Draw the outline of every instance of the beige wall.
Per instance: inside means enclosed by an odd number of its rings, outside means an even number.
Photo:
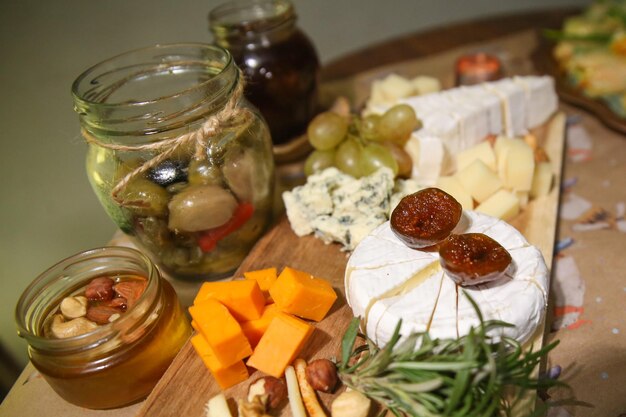
[[[26,347],[15,334],[13,319],[14,306],[21,292],[36,275],[55,262],[78,251],[104,244],[115,229],[104,214],[89,187],[84,172],[84,145],[78,135],[77,119],[72,109],[70,84],[81,71],[103,59],[126,50],[156,43],[183,41],[208,41],[206,14],[218,1],[113,0],[99,1],[91,0],[0,1],[0,191],[0,339],[23,364],[26,360]],[[510,11],[584,4],[582,0],[471,0],[463,1],[407,0],[387,1],[295,0],[301,26],[314,39],[323,62],[349,51],[402,34],[452,21]]]

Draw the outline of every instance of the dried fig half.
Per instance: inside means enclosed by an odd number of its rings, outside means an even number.
[[[460,220],[462,213],[462,206],[454,197],[437,188],[426,188],[403,198],[393,211],[390,219],[391,228],[398,238],[411,248],[420,249],[435,245],[448,237]]]
[[[496,280],[504,275],[512,262],[510,253],[496,241],[485,234],[479,233],[470,233],[458,235],[450,235],[440,246],[439,252],[441,265],[448,275],[458,284],[462,286],[472,286]]]

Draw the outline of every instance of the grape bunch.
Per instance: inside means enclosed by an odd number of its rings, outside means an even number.
[[[421,127],[421,122],[411,107],[405,104],[400,104],[390,108],[382,115],[373,114],[362,118],[357,115],[342,116],[331,111],[324,112],[315,117],[308,126],[307,131],[308,139],[315,150],[310,154],[305,163],[304,171],[307,176],[329,167],[336,167],[345,173],[357,178],[371,174],[383,166],[391,169],[397,177],[409,177],[413,165],[410,157],[403,149],[412,132]]]

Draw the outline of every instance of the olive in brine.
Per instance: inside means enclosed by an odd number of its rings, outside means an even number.
[[[191,185],[219,185],[222,180],[222,175],[219,168],[207,160],[205,159],[194,159],[190,161],[188,169],[188,180]]]
[[[436,244],[448,237],[460,220],[462,213],[462,205],[451,196],[438,188],[426,188],[403,198],[393,211],[390,220],[392,230],[398,238],[408,246],[415,249],[427,248]]]
[[[194,185],[173,196],[169,204],[169,212],[170,212],[168,225],[169,229],[184,232],[196,232],[211,229],[225,224],[232,216],[238,204],[234,196],[228,191],[218,186],[212,185]]]
[[[162,217],[167,214],[167,206],[169,199],[169,194],[164,188],[144,178],[137,177],[129,181],[125,187],[118,193],[117,197],[123,207],[132,210],[140,216],[149,216]]]
[[[165,160],[157,166],[148,170],[147,174],[147,178],[159,185],[166,187],[174,183],[179,182],[186,181],[187,176],[182,161]]]
[[[458,284],[462,286],[470,286],[485,283],[496,280],[504,275],[512,262],[510,253],[496,241],[485,234],[479,233],[469,233],[458,235],[451,235],[440,246],[439,251],[441,265],[448,275]]]

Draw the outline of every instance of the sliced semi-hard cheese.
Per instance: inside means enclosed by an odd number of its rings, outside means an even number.
[[[507,153],[506,151],[505,172],[503,178],[504,184],[507,188],[522,191],[530,191],[532,185],[534,170],[534,153],[530,146],[523,140],[515,140],[510,143]]]
[[[244,321],[258,319],[262,314],[265,304],[265,298],[258,284],[255,280],[233,280],[235,281],[213,282],[204,282],[194,300],[194,304],[199,304],[210,298],[216,299],[229,309],[234,318],[238,321]]]
[[[463,187],[474,199],[480,203],[487,199],[502,187],[502,182],[498,175],[493,171],[481,160],[477,159],[461,170],[457,172],[456,177]]]
[[[255,280],[258,284],[260,288],[266,296],[272,284],[276,281],[277,277],[277,269],[274,267],[260,270],[244,272],[244,278],[251,280]]]
[[[509,220],[519,214],[520,208],[520,204],[518,198],[510,191],[503,189],[493,195],[488,199],[476,207],[476,211],[505,220]]]
[[[484,141],[479,144],[465,150],[456,155],[456,166],[459,171],[470,165],[473,161],[478,159],[482,161],[495,172],[497,170],[495,153],[491,145],[486,141]]]
[[[267,374],[280,378],[284,372],[285,368],[295,359],[312,333],[314,329],[310,324],[290,315],[283,313],[278,313],[272,321],[256,347],[253,354],[247,361],[247,365],[255,368]]]
[[[321,321],[326,315],[336,300],[337,296],[334,290],[329,282],[323,279],[315,277],[308,273],[296,270],[289,267],[285,267],[269,291],[271,296],[278,308],[282,311],[304,318],[316,321]]]
[[[201,334],[196,334],[191,339],[192,346],[200,357],[205,365],[213,375],[218,384],[222,389],[226,389],[238,383],[246,380],[249,376],[247,368],[243,361],[240,360],[228,366],[224,366],[216,357],[211,347]]]
[[[530,195],[533,198],[540,197],[548,194],[551,188],[553,180],[552,166],[551,166],[550,162],[541,162],[536,164],[533,179]]]
[[[442,176],[437,180],[436,187],[440,189],[453,196],[462,206],[464,210],[473,210],[473,200],[471,195],[465,189],[461,184],[456,176]]]
[[[432,337],[448,338],[466,334],[470,327],[478,325],[478,317],[463,294],[463,288],[459,292],[453,281],[440,269],[431,266],[439,261],[438,253],[412,250],[416,257],[420,256],[421,262],[410,262],[406,247],[391,231],[388,222],[378,228],[356,248],[348,263],[345,279],[348,301],[354,313],[365,321],[368,336],[381,346],[387,343],[398,321],[403,320],[401,333],[404,337],[411,332],[428,330]],[[514,262],[506,276],[494,282],[465,290],[478,304],[485,319],[503,320],[512,323],[515,327],[504,329],[503,333],[522,342],[528,340],[543,318],[547,301],[547,284],[548,272],[540,252],[529,244],[517,230],[501,220],[476,212],[464,211],[460,229],[454,232],[484,233],[496,240],[508,250]],[[386,281],[389,277],[394,277],[393,286]],[[370,299],[362,294],[365,286]],[[355,271],[361,272],[355,280]]]
[[[241,328],[253,349],[257,344],[269,326],[274,317],[280,312],[276,304],[268,304],[265,308],[261,317],[257,319],[244,322],[241,323]]]
[[[189,311],[198,328],[210,346],[217,360],[225,367],[229,366],[242,359],[248,356],[252,353],[252,349],[239,324],[230,313],[227,308],[213,298],[209,298],[196,305],[190,306]]]

